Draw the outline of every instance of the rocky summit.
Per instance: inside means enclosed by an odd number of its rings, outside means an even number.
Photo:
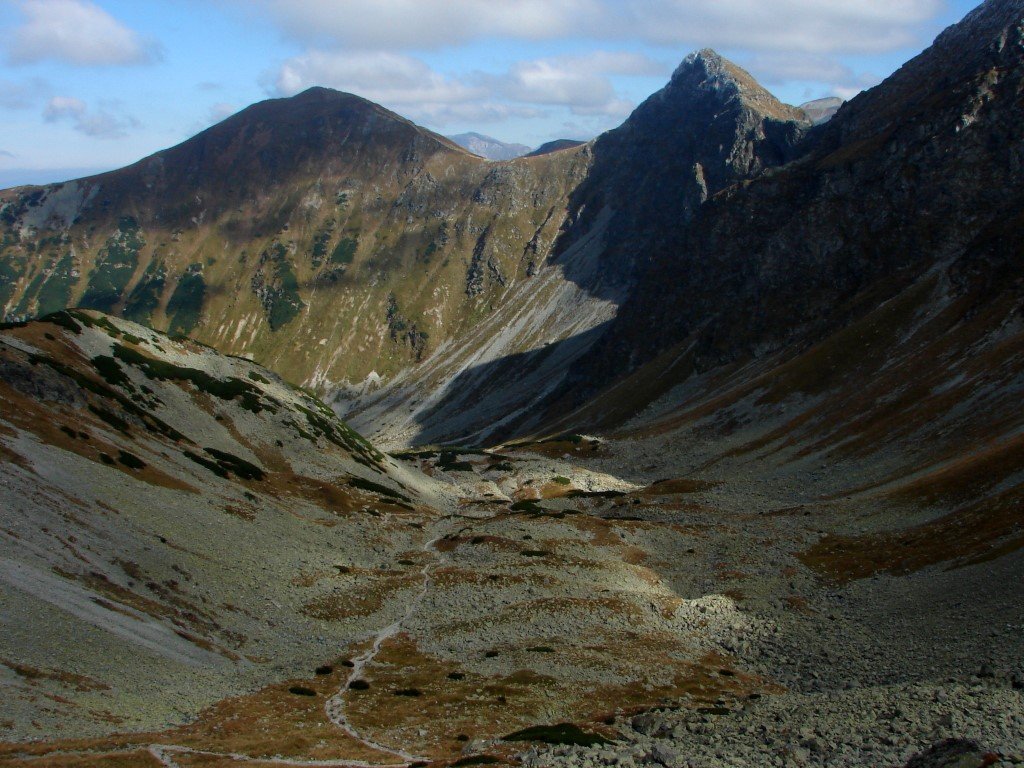
[[[0,766],[661,766],[665,768],[796,766],[1024,766],[1024,277],[1020,230],[1024,206],[1024,0],[988,0],[878,86],[853,98],[787,106],[714,50],[695,52],[619,127],[589,142],[558,141],[518,158],[489,160],[464,136],[447,139],[357,96],[322,88],[253,105],[187,141],[121,170],[59,184],[0,191],[0,687]]]

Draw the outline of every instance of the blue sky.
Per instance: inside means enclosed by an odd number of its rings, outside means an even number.
[[[496,0],[0,0],[0,186],[55,181],[122,166],[183,140],[240,108],[265,98],[291,95],[314,84],[356,92],[444,134],[473,130],[529,146],[560,137],[589,138],[620,123],[635,105],[662,86],[687,52],[710,46],[747,68],[776,95],[792,104],[835,93],[847,97],[876,83],[929,44],[937,33],[975,7],[973,0]]]

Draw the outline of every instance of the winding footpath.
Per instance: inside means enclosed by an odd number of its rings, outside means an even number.
[[[414,615],[433,584],[432,573],[443,561],[443,555],[434,547],[443,535],[439,535],[425,543],[421,549],[433,558],[419,571],[423,581],[422,588],[409,604],[404,614],[398,619],[374,634],[372,647],[353,660],[351,671],[339,691],[326,702],[325,711],[331,722],[357,742],[372,750],[399,758],[401,762],[375,763],[350,759],[314,760],[302,760],[282,758],[252,757],[244,754],[215,752],[176,745],[152,744],[147,750],[164,768],[180,768],[174,756],[187,755],[224,757],[240,762],[251,762],[287,766],[305,766],[311,768],[404,768],[414,762],[429,762],[427,758],[376,742],[360,733],[349,721],[345,713],[345,694],[353,681],[361,678],[366,667],[372,663],[386,641],[393,638],[401,632],[405,623]]]
[[[336,726],[358,742],[371,749],[400,758],[402,763],[381,764],[380,768],[399,768],[414,762],[428,762],[427,758],[376,742],[360,733],[348,719],[345,713],[345,694],[353,681],[360,679],[366,667],[373,662],[386,641],[395,637],[402,631],[404,625],[416,612],[433,584],[432,573],[444,560],[435,547],[443,536],[437,536],[424,544],[421,550],[434,558],[421,569],[423,585],[420,591],[410,603],[405,613],[396,621],[380,630],[375,636],[371,648],[353,660],[353,667],[340,691],[329,699],[325,706],[327,716]]]

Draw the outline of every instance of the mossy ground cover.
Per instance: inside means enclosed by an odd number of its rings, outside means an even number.
[[[336,265],[349,265],[353,262],[358,246],[358,237],[345,236],[340,239],[331,253],[330,263]]]
[[[15,311],[16,315],[46,315],[68,307],[73,286],[75,281],[73,256],[69,253],[59,258],[55,257],[50,260],[45,269],[40,270],[23,294]]]
[[[176,365],[167,361],[155,359],[124,345],[114,344],[114,356],[119,359],[142,370],[148,378],[153,379],[189,382],[201,391],[224,400],[233,400],[238,399],[242,407],[257,413],[268,406],[261,400],[262,391],[249,382],[238,378],[218,379],[201,370]]]
[[[18,280],[24,272],[26,260],[22,257],[0,250],[0,311],[11,299],[15,293]]]
[[[145,241],[138,223],[134,218],[126,216],[120,220],[119,228],[109,239],[97,258],[95,266],[91,272],[86,290],[78,306],[111,313],[123,297],[126,289],[138,266],[140,250],[145,246]]]
[[[260,261],[261,269],[253,280],[253,288],[264,307],[272,331],[277,331],[296,318],[306,306],[300,297],[298,281],[288,248],[280,243],[275,243],[261,254]]]
[[[201,269],[201,265],[193,264],[189,269],[180,279],[167,305],[168,327],[168,333],[172,335],[176,334],[187,335],[191,334],[198,324],[202,313],[206,291],[206,284]]]
[[[125,318],[141,324],[147,325],[151,323],[153,314],[159,306],[160,300],[166,286],[167,270],[163,262],[155,258],[147,267],[140,280],[129,294],[122,314]]]

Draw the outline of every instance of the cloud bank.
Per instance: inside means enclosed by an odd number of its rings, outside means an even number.
[[[22,24],[13,30],[6,51],[9,64],[29,64],[49,60],[53,60],[77,66],[120,66],[151,63],[159,59],[161,54],[159,45],[142,37],[121,23],[97,5],[86,0],[22,0],[17,3],[24,17]]]

